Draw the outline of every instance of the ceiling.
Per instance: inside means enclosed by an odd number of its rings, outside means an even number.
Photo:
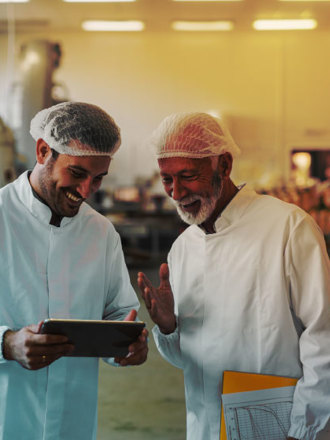
[[[170,22],[176,20],[233,20],[235,24],[235,31],[242,31],[251,30],[252,20],[266,18],[316,18],[319,24],[318,29],[323,30],[330,29],[330,1],[294,1],[264,0],[245,0],[233,2],[174,2],[170,0],[140,0],[130,3],[66,3],[61,0],[30,0],[30,3],[12,4],[0,4],[0,32],[5,34],[8,30],[8,20],[15,23],[16,32],[74,31],[83,32],[81,25],[82,21],[89,19],[94,20],[143,20],[146,26],[145,31],[158,32],[170,30]]]

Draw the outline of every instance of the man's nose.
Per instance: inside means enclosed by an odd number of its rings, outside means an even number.
[[[82,198],[86,199],[91,195],[92,191],[92,181],[90,178],[86,178],[81,182],[80,183],[77,189]]]
[[[179,201],[188,194],[187,193],[187,192],[180,182],[180,181],[175,179],[174,181],[173,179],[172,191],[171,196],[175,201]]]

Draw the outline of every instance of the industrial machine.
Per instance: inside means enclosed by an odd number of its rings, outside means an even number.
[[[11,110],[11,121],[15,139],[15,149],[17,153],[16,167],[18,174],[27,169],[31,169],[34,165],[35,161],[35,143],[29,133],[30,127],[30,122],[36,113],[42,109],[67,100],[65,86],[62,87],[62,96],[56,96],[60,86],[54,82],[53,77],[54,70],[59,66],[61,54],[61,49],[59,44],[43,40],[37,40],[26,43],[21,48],[19,58],[19,64],[18,81],[13,85],[12,89]]]
[[[14,147],[14,136],[12,130],[5,124],[0,117],[0,187],[1,187],[14,180],[16,174],[14,167],[15,154]]]

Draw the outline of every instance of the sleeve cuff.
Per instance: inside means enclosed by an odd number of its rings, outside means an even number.
[[[329,440],[330,436],[330,431],[326,430],[318,430],[317,427],[311,425],[306,428],[307,427],[291,427],[287,435],[294,438],[304,440]]]
[[[3,339],[4,335],[10,328],[6,326],[0,326],[0,364],[3,363],[9,362],[8,360],[3,357]]]
[[[176,341],[177,339],[179,334],[178,330],[178,326],[177,324],[175,331],[169,334],[165,334],[161,332],[158,326],[159,325],[155,325],[152,330],[154,337],[156,337],[160,340],[161,339],[165,340],[169,342],[175,339]]]

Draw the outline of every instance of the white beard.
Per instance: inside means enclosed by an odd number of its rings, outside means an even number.
[[[199,225],[203,223],[211,216],[215,209],[221,194],[222,184],[220,188],[216,188],[212,196],[210,197],[205,197],[198,195],[194,195],[188,196],[183,199],[179,202],[172,199],[171,200],[174,204],[181,219],[186,223],[190,225],[194,224]],[[183,204],[188,204],[193,202],[197,200],[201,201],[200,202],[200,208],[196,215],[185,211],[181,206]]]

